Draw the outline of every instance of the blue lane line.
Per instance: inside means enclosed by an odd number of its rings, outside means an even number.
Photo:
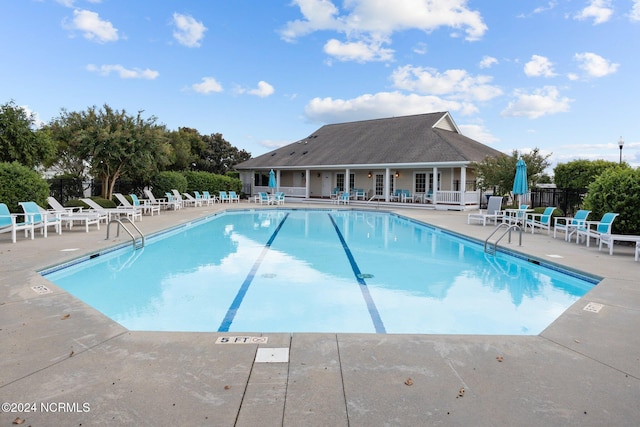
[[[236,296],[230,306],[217,332],[228,332],[231,325],[246,293],[252,282],[258,269],[269,250],[271,245],[288,217],[289,213],[286,214],[279,224],[262,250],[240,288]]]
[[[376,333],[386,333],[386,330],[379,314],[376,306],[371,296],[365,280],[361,275],[361,272],[340,230],[331,214],[328,214],[338,236],[349,261],[365,301],[375,329]]]

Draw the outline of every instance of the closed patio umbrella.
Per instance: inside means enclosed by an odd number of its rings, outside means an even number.
[[[269,181],[268,186],[272,189],[272,193],[274,190],[277,186],[275,174],[272,168],[269,173]]]
[[[516,164],[516,170],[512,193],[519,196],[529,193],[528,192],[527,167],[525,162],[520,158]],[[518,204],[520,205],[522,200],[518,196]]]

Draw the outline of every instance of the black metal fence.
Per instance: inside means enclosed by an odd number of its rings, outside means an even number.
[[[553,206],[562,210],[564,215],[571,216],[578,210],[582,208],[584,198],[587,193],[587,189],[551,188],[533,188],[531,191],[531,208]]]
[[[53,178],[48,180],[50,187],[50,195],[56,198],[63,205],[69,200],[85,197],[100,196],[102,193],[102,181],[94,180],[84,182],[78,178]],[[137,194],[141,194],[145,185],[131,181],[119,180],[115,182],[114,191],[125,194],[133,193]]]

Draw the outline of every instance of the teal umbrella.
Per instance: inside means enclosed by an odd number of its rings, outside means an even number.
[[[271,189],[272,187],[272,192],[277,186],[275,174],[272,168],[269,173],[269,181],[268,185]]]
[[[527,167],[525,162],[521,159],[519,159],[516,165],[516,170],[513,187],[512,191],[514,195],[523,195],[528,193]],[[518,199],[520,205],[520,197]]]

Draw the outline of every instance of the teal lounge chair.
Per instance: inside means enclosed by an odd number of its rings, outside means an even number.
[[[558,232],[565,232],[565,241],[570,241],[572,235],[576,233],[578,227],[583,225],[591,211],[589,210],[578,210],[573,217],[554,217],[554,238],[556,238]]]
[[[13,243],[16,243],[17,231],[25,230],[25,238],[30,234],[32,240],[34,237],[34,228],[32,223],[28,222],[17,222],[17,214],[11,214],[6,204],[0,202],[0,233],[11,232],[12,240]]]
[[[236,192],[234,191],[229,191],[229,202],[232,203],[234,202],[239,203],[240,199]]]
[[[230,203],[230,200],[228,195],[226,191],[219,191],[219,199],[221,203],[225,203],[226,202]]]
[[[609,212],[604,214],[600,221],[587,221],[582,225],[577,228],[577,233],[576,242],[578,245],[583,237],[586,241],[586,246],[590,247],[590,240],[593,236],[599,242],[600,236],[612,233],[612,223],[619,214]]]
[[[19,202],[19,204],[23,209],[25,217],[25,222],[32,224],[34,229],[39,228],[46,239],[49,227],[54,227],[56,234],[62,234],[62,222],[58,213],[48,212],[32,201],[28,201],[26,202]]]
[[[276,192],[274,196],[275,203],[279,205],[282,204],[284,204],[285,200],[285,193],[283,192]]]
[[[134,193],[128,195],[131,197],[133,204],[132,202],[133,207],[141,209],[143,213],[150,213],[152,217],[155,213],[160,214],[160,205],[154,205],[151,203],[146,203],[142,202]]]
[[[547,207],[542,214],[531,213],[527,214],[525,225],[525,232],[527,226],[531,228],[531,233],[534,234],[535,228],[546,229],[548,234],[550,234],[551,226],[552,222],[551,218],[553,213],[556,208],[554,207]]]

